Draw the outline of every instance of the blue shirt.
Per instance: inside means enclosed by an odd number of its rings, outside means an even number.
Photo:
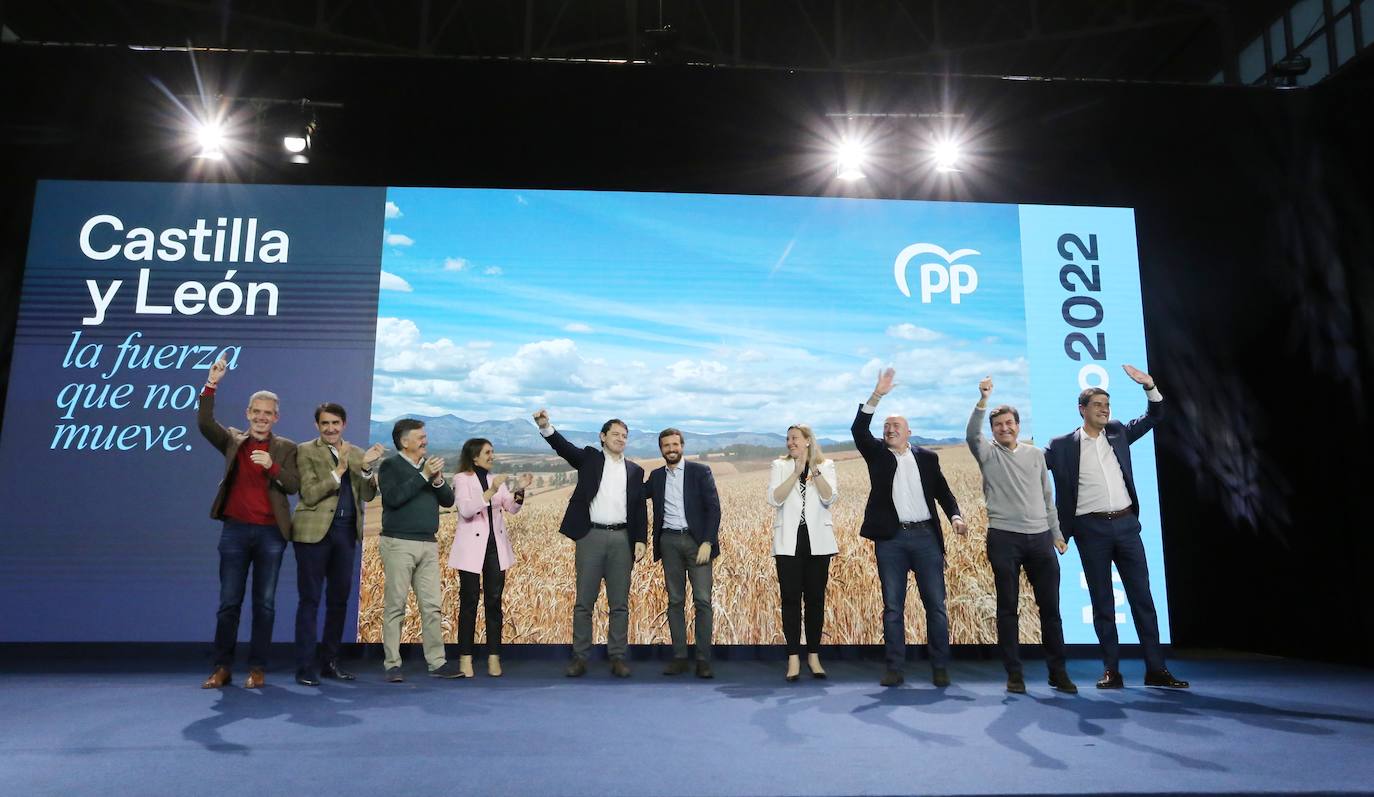
[[[685,515],[683,491],[685,464],[680,460],[676,467],[665,467],[664,525],[665,529],[680,530],[689,528]]]

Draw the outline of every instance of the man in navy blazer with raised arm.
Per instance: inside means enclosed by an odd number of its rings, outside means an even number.
[[[1102,689],[1122,688],[1124,684],[1119,668],[1119,648],[1111,570],[1114,563],[1121,578],[1146,663],[1145,685],[1182,689],[1190,684],[1174,677],[1166,667],[1160,643],[1157,616],[1151,593],[1145,550],[1140,537],[1140,507],[1134,482],[1129,446],[1152,429],[1163,414],[1163,399],[1150,375],[1130,365],[1122,366],[1128,376],[1144,388],[1148,401],[1146,414],[1124,423],[1110,419],[1110,395],[1103,388],[1088,388],[1079,393],[1078,404],[1083,427],[1051,440],[1044,453],[1055,484],[1055,503],[1064,540],[1076,538],[1093,610],[1093,620],[1103,656],[1105,672],[1095,686]]]
[[[866,464],[871,483],[860,536],[873,540],[883,598],[883,623],[886,669],[880,682],[884,687],[901,685],[906,652],[904,617],[908,572],[914,572],[926,615],[929,653],[932,665],[932,682],[939,687],[949,686],[950,645],[946,607],[944,541],[935,507],[938,500],[956,533],[968,533],[956,501],[941,470],[936,452],[910,444],[910,429],[905,417],[893,415],[885,419],[883,440],[875,438],[869,430],[878,403],[894,386],[895,371],[890,368],[881,371],[874,391],[858,411],[850,431]]]
[[[600,432],[601,449],[575,446],[552,427],[546,410],[540,409],[533,417],[542,435],[556,453],[577,470],[578,478],[560,527],[560,533],[575,541],[575,571],[576,599],[573,615],[573,657],[564,674],[572,678],[584,675],[592,641],[592,612],[604,579],[609,611],[607,648],[613,675],[624,678],[631,674],[625,659],[628,648],[628,600],[632,563],[641,559],[646,551],[647,515],[644,494],[644,474],[641,467],[624,456],[629,428],[617,418],[606,421]]]
[[[666,464],[650,473],[646,487],[654,508],[653,535],[653,558],[662,560],[668,601],[667,613],[674,658],[663,671],[665,675],[679,675],[689,669],[685,612],[686,582],[690,580],[695,613],[696,675],[701,678],[713,678],[710,664],[713,623],[712,590],[712,560],[719,555],[718,535],[721,516],[719,498],[711,469],[704,464],[685,460],[683,453],[683,435],[679,429],[667,428],[659,433],[658,444]]]

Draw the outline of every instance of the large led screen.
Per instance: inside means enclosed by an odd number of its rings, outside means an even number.
[[[594,444],[602,421],[621,417],[630,427],[628,454],[648,470],[658,466],[657,431],[670,425],[685,430],[687,454],[712,468],[722,501],[721,554],[715,566],[716,644],[782,643],[767,477],[790,423],[810,424],[838,468],[838,495],[831,509],[840,552],[832,563],[823,643],[881,643],[881,599],[872,545],[858,534],[869,482],[848,430],[882,367],[895,367],[898,385],[877,412],[907,416],[916,441],[935,450],[970,528],[965,538],[946,530],[949,627],[956,645],[995,642],[995,608],[980,473],[963,438],[982,376],[993,376],[996,402],[1019,407],[1022,438],[1040,445],[1081,425],[1076,398],[1083,386],[1107,387],[1118,418],[1144,413],[1146,397],[1120,370],[1125,362],[1147,370],[1133,214],[1130,209],[823,198],[557,191],[43,182],[35,204],[0,451],[0,498],[6,508],[0,575],[4,641],[191,641],[211,638],[218,595],[218,525],[208,512],[225,462],[195,429],[196,402],[210,363],[223,354],[232,366],[218,392],[216,413],[223,424],[242,426],[249,395],[266,388],[282,397],[278,433],[302,442],[316,436],[312,409],[327,400],[349,408],[348,440],[389,445],[395,418],[425,419],[432,452],[453,464],[466,438],[492,440],[500,470],[534,476],[524,511],[508,519],[517,559],[505,582],[505,641],[566,644],[571,638],[574,545],[556,531],[575,477],[535,430],[530,413],[546,407],[556,427],[577,444]],[[348,638],[380,642],[383,576],[377,551],[381,506],[370,505]],[[1152,437],[1132,446],[1145,544],[1164,638],[1169,639]],[[630,642],[668,642],[662,570],[647,557],[633,569]],[[1094,643],[1088,595],[1075,546],[1061,558],[1065,641]],[[295,563],[288,552],[278,586],[276,640],[292,638]],[[456,634],[457,572],[443,571],[445,638]],[[1022,639],[1040,639],[1029,588],[1022,586]],[[909,639],[924,640],[924,618],[912,589],[907,614]],[[1117,593],[1121,641],[1136,641],[1123,592]],[[440,523],[441,562],[446,560],[457,519],[446,513]],[[418,641],[418,620],[410,617],[405,639]]]

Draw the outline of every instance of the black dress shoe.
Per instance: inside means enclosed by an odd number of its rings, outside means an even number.
[[[1104,671],[1103,675],[1096,683],[1096,688],[1101,689],[1119,689],[1124,688],[1124,682],[1121,675],[1118,671],[1108,669]]]
[[[1051,687],[1061,692],[1068,694],[1078,694],[1078,688],[1069,677],[1066,671],[1050,672],[1048,683]]]
[[[587,668],[585,660],[578,657],[574,657],[567,666],[565,670],[565,676],[570,677],[580,677],[586,674]]]
[[[1010,693],[1019,694],[1026,694],[1026,686],[1022,672],[1014,672],[1008,674],[1006,685],[1006,691]]]
[[[305,686],[320,686],[320,677],[312,670],[305,668],[296,670],[295,679],[298,684]]]
[[[663,674],[671,676],[686,673],[690,667],[688,658],[675,658],[663,669]]]
[[[703,660],[698,660],[696,664],[695,671],[696,677],[703,679],[712,679],[714,675],[709,661]]]
[[[400,683],[404,681],[404,676],[400,667],[392,667],[385,670],[385,681],[389,683]]]
[[[934,686],[942,688],[950,685],[951,681],[946,668],[942,667],[934,667],[932,673],[932,682]]]
[[[631,674],[631,670],[622,658],[616,658],[611,660],[610,670],[613,676],[620,678],[628,678]]]
[[[1176,689],[1185,689],[1189,688],[1189,682],[1175,678],[1167,668],[1152,672],[1147,672],[1143,683],[1147,686],[1160,687]]]
[[[904,681],[904,676],[901,672],[891,669],[887,669],[884,673],[880,681],[880,685],[886,687],[891,687],[901,685]]]
[[[355,676],[351,673],[340,669],[336,661],[325,662],[320,671],[320,676],[323,678],[347,681],[355,680]]]
[[[465,674],[457,661],[446,661],[445,664],[437,668],[430,670],[428,674],[432,677],[447,679],[457,679],[464,678]]]

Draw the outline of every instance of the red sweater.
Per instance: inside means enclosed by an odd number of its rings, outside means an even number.
[[[250,459],[251,452],[258,450],[267,451],[269,446],[269,440],[260,441],[249,436],[240,446],[237,452],[235,465],[229,476],[231,483],[223,510],[224,516],[243,523],[276,526],[277,522],[268,498],[269,482],[279,474],[281,464],[274,461],[271,467],[265,470]]]

